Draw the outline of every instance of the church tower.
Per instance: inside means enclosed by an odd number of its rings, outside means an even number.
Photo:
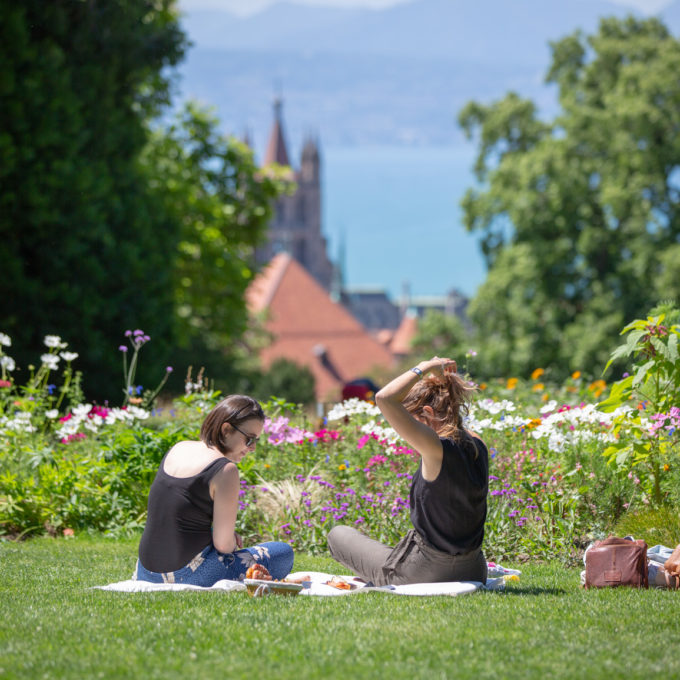
[[[303,145],[299,170],[293,170],[297,189],[294,195],[280,197],[275,204],[275,213],[269,228],[268,242],[256,252],[257,260],[261,263],[267,262],[277,253],[286,252],[296,259],[328,292],[331,288],[334,275],[334,268],[328,257],[326,240],[322,234],[321,183],[321,162],[318,143],[309,137]],[[265,165],[273,163],[291,166],[283,129],[281,99],[274,100],[274,120],[268,143],[264,161]]]

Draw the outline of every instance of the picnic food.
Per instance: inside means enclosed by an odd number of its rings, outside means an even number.
[[[257,563],[249,567],[246,572],[246,578],[251,579],[256,579],[268,581],[272,581],[272,577],[265,566]]]
[[[303,575],[298,575],[294,577],[288,576],[282,580],[285,582],[288,583],[303,583],[311,581],[311,578],[309,574],[301,574]]]
[[[337,576],[333,576],[330,580],[326,581],[326,585],[327,585],[343,590],[351,590],[356,586]]]

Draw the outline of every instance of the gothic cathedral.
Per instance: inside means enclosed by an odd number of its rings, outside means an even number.
[[[319,283],[326,291],[330,291],[334,281],[334,267],[328,256],[326,240],[321,231],[321,203],[320,156],[317,143],[309,137],[303,145],[299,170],[295,170],[290,162],[284,137],[281,112],[282,104],[280,98],[274,101],[274,121],[263,164],[276,163],[293,168],[297,191],[292,195],[279,197],[275,205],[275,214],[270,225],[267,244],[258,249],[257,258],[260,263],[266,263],[279,252],[287,252],[299,262]]]

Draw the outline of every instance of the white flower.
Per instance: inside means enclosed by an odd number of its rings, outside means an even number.
[[[10,337],[6,334],[4,333],[0,333],[0,345],[3,345],[8,347],[11,346],[11,341]]]
[[[53,348],[59,348],[61,345],[61,337],[54,335],[46,335],[44,339],[44,343],[46,347]]]
[[[129,406],[128,411],[133,417],[139,420],[143,420],[148,418],[150,414],[149,412],[141,408],[133,406]]]
[[[58,409],[52,409],[45,412],[45,414],[46,418],[51,419],[56,419],[59,415],[59,413]]]
[[[13,419],[7,419],[3,422],[3,426],[8,430],[16,432],[25,432],[30,433],[36,431],[36,427],[32,425],[30,419],[32,415],[28,412],[18,412]]]
[[[92,404],[80,404],[73,408],[73,413],[74,417],[82,419],[90,412],[92,408]]]
[[[1,367],[8,371],[13,371],[15,368],[15,362],[13,358],[4,354],[3,356],[0,356],[0,367]]]
[[[548,413],[554,410],[557,406],[557,402],[555,400],[551,400],[539,409],[542,414]]]
[[[359,430],[367,434],[372,434],[376,435],[379,441],[384,440],[391,444],[395,444],[400,443],[401,439],[395,430],[389,427],[383,427],[374,421],[364,424]]]
[[[356,414],[367,414],[373,416],[379,415],[380,411],[378,407],[366,401],[356,398],[352,398],[336,405],[327,413],[327,419],[329,422],[343,419]]]
[[[56,432],[56,436],[60,439],[66,438],[71,435],[77,433],[79,429],[80,422],[72,418],[65,422],[64,422],[60,429]]]
[[[51,354],[42,354],[41,357],[41,362],[48,367],[49,370],[54,370],[58,368],[59,357],[55,355]]]
[[[59,354],[65,361],[70,362],[74,360],[79,357],[78,353],[70,352],[60,352],[60,354]]]

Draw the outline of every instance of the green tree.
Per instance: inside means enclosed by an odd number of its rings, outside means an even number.
[[[663,298],[680,297],[680,220],[678,214],[680,150],[680,82],[676,76],[680,68],[680,44],[657,19],[603,19],[597,34],[587,37],[578,32],[552,44],[552,62],[546,81],[558,87],[561,112],[551,121],[541,121],[533,103],[510,93],[490,106],[471,101],[461,112],[458,120],[468,136],[479,140],[479,152],[474,169],[482,188],[469,190],[463,200],[465,227],[482,234],[481,244],[490,272],[467,311],[479,334],[480,361],[487,373],[527,373],[537,366],[553,365],[556,371],[601,371],[620,328]]]
[[[464,356],[469,349],[468,344],[468,333],[463,323],[458,317],[433,310],[428,310],[423,317],[418,321],[417,332],[411,343],[411,353],[406,363],[412,365],[413,361],[417,361],[437,355],[456,359],[462,368],[464,364]]]
[[[242,142],[219,135],[216,118],[193,103],[188,103],[169,126],[155,130],[142,157],[150,186],[164,206],[164,210],[179,226],[179,243],[170,263],[173,272],[172,289],[175,308],[175,335],[179,349],[200,356],[210,352],[216,361],[210,372],[228,370],[225,360],[236,356],[236,349],[249,324],[245,301],[245,291],[255,274],[254,250],[264,237],[271,217],[273,200],[288,186],[285,169],[273,167],[259,169],[255,163],[252,150]]]
[[[278,358],[272,362],[268,369],[264,369],[256,379],[254,389],[255,395],[263,401],[273,398],[283,399],[288,402],[299,404],[308,405],[315,402],[315,381],[313,373],[306,367],[284,358]]]
[[[43,350],[42,339],[45,334],[60,334],[80,356],[74,367],[85,373],[85,388],[92,396],[111,397],[120,388],[120,360],[116,350],[126,329],[141,327],[155,339],[155,357],[142,370],[162,371],[171,335],[173,303],[171,265],[179,235],[174,221],[167,216],[162,203],[151,192],[137,158],[147,142],[147,119],[156,115],[169,100],[169,68],[181,59],[186,44],[171,0],[21,0],[0,2],[0,262],[0,326],[13,338],[13,356],[24,369]]]

